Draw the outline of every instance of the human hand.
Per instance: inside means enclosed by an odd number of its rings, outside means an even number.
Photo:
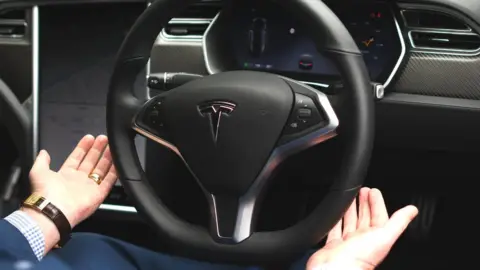
[[[95,138],[90,135],[83,137],[58,172],[52,171],[49,166],[50,164],[50,156],[45,150],[41,150],[30,172],[30,178],[32,186],[32,192],[36,193],[44,197],[61,210],[67,218],[72,228],[94,213],[106,197],[117,179],[116,171],[113,165],[107,137],[102,135]],[[98,174],[103,180],[100,185],[88,177],[91,172]]]
[[[335,266],[335,269],[352,269],[371,270],[378,266],[388,254],[393,245],[418,213],[416,206],[407,206],[397,211],[389,218],[383,197],[379,189],[361,188],[359,196],[359,212],[357,218],[357,206],[355,200],[345,214],[343,218],[343,227],[341,219],[328,235],[326,245],[321,249],[311,256],[307,264],[307,270],[312,270],[321,269],[327,265]]]

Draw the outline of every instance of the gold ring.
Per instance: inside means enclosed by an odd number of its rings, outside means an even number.
[[[90,173],[88,177],[89,178],[93,180],[93,182],[94,180],[96,184],[100,185],[103,180],[99,174],[94,173]]]

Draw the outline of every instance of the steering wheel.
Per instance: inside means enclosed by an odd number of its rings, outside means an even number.
[[[298,255],[318,243],[342,216],[357,194],[366,174],[373,146],[374,106],[369,77],[362,55],[352,37],[337,16],[320,0],[279,1],[298,18],[302,18],[312,31],[313,38],[322,53],[332,59],[340,72],[345,87],[341,93],[343,114],[340,120],[325,94],[292,79],[269,73],[246,71],[231,71],[204,77],[152,98],[145,102],[135,98],[132,89],[134,81],[147,64],[152,46],[162,28],[173,17],[194,1],[157,0],[146,9],[136,22],[122,44],[110,83],[107,105],[107,129],[114,162],[125,190],[134,202],[138,210],[156,230],[184,255],[209,261],[248,264],[263,264]],[[289,156],[319,144],[335,136],[340,123],[346,145],[332,185],[325,197],[308,217],[291,227],[280,231],[255,232],[255,224],[261,199],[277,167]],[[170,149],[182,159],[205,193],[211,209],[211,225],[209,230],[185,222],[171,212],[148,184],[137,155],[134,140],[135,134],[140,134]]]
[[[0,81],[0,123],[5,125],[6,129],[13,141],[19,156],[21,171],[20,179],[18,191],[20,196],[27,196],[30,188],[29,184],[28,173],[32,165],[33,160],[33,156],[31,140],[32,135],[31,120],[27,112],[13,92],[1,78]]]

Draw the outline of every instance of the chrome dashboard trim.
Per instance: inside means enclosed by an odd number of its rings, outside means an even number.
[[[101,210],[113,211],[120,212],[137,213],[137,211],[135,207],[131,206],[118,205],[110,204],[101,204],[99,208]]]
[[[207,45],[207,44],[206,40],[210,31],[217,21],[217,20],[221,14],[221,12],[219,12],[213,19],[209,26],[206,30],[202,39],[202,48],[204,56],[205,65],[209,75],[211,75],[217,73],[213,71],[211,66],[208,54]]]
[[[32,27],[31,31],[32,35],[32,109],[33,113],[32,118],[32,148],[33,153],[32,157],[35,159],[39,150],[39,127],[38,123],[39,119],[39,10],[37,5],[32,8]]]
[[[401,47],[401,52],[399,58],[396,63],[392,71],[383,84],[382,84],[385,89],[388,87],[397,73],[405,57],[406,53],[406,46],[405,41],[402,34],[402,30],[401,29],[394,11],[390,8],[390,11],[392,15],[395,25],[399,39]]]

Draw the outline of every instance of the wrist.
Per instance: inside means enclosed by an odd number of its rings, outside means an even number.
[[[62,211],[53,204],[47,199],[39,194],[34,192],[23,202],[23,208],[29,208],[35,211],[35,213],[28,210],[26,210],[29,214],[34,216],[41,226],[49,243],[57,239],[52,236],[56,236],[55,232],[59,233],[59,243],[57,240],[58,246],[63,246],[69,241],[72,227],[68,219]],[[56,230],[52,230],[52,224],[55,226]],[[47,219],[50,221],[48,222],[44,221]],[[39,216],[40,213],[42,217]],[[49,246],[47,246],[48,251]],[[55,242],[52,243],[56,244]]]
[[[364,261],[356,259],[343,259],[337,258],[333,260],[317,260],[309,261],[307,265],[307,270],[374,270],[375,266],[374,265]]]
[[[72,229],[79,223],[78,220],[79,219],[77,213],[73,210],[75,210],[75,207],[73,207],[69,204],[67,199],[63,197],[59,197],[49,192],[45,192],[33,191],[32,194],[34,194],[44,198],[59,210],[65,217],[68,221],[69,224]],[[28,208],[30,207],[25,207]]]
[[[20,210],[26,214],[36,222],[43,234],[45,241],[45,253],[55,246],[60,240],[60,234],[55,224],[47,217],[43,214],[33,209],[22,207]]]
[[[327,263],[318,265],[310,269],[311,270],[372,270],[375,268],[371,266],[370,267],[366,267],[360,264],[348,263],[339,263],[336,262],[332,263]]]

